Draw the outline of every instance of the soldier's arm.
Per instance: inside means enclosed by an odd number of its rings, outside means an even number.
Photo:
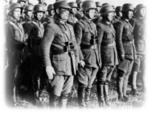
[[[125,54],[124,51],[124,49],[122,41],[123,28],[123,24],[120,22],[118,22],[116,28],[116,44],[118,52],[118,53],[119,56],[122,60]]]
[[[74,30],[77,43],[78,47],[79,55],[79,59],[82,60],[84,59],[80,46],[82,38],[82,31],[83,33],[82,29],[83,29],[81,24],[80,23],[76,23],[75,25],[75,29]]]
[[[97,27],[97,32],[98,42],[98,46],[101,46],[101,44],[103,37],[104,32],[101,26],[99,24]]]
[[[51,66],[50,51],[51,45],[55,35],[55,32],[53,28],[51,28],[53,27],[48,25],[45,30],[43,39],[42,43],[42,47],[43,51],[44,59],[45,66]]]

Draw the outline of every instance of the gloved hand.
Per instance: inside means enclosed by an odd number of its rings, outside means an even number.
[[[53,78],[54,73],[55,74],[54,68],[51,66],[46,66],[46,72],[49,79],[52,80]]]

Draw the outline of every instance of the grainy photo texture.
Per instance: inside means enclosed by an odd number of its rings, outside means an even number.
[[[141,3],[132,4],[131,2],[126,3],[126,0],[120,5],[114,5],[112,0],[111,4],[105,0],[52,0],[54,3],[50,3],[46,0],[5,0],[5,47],[5,76],[6,101],[8,106],[26,108],[30,107],[75,108],[88,108],[132,106],[142,106],[144,102],[145,86],[144,88],[145,42],[144,33],[145,11],[146,7]]]

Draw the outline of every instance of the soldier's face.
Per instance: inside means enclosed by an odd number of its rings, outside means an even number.
[[[88,13],[89,14],[89,18],[92,19],[95,17],[96,11],[95,9],[90,9]]]
[[[145,15],[145,8],[143,8],[139,10],[139,15],[142,17],[146,16]]]
[[[36,15],[38,20],[41,20],[43,18],[44,14],[43,12],[37,12],[37,14]]]
[[[16,8],[13,12],[13,16],[16,20],[20,20],[21,14],[21,9],[20,8]]]
[[[128,11],[127,17],[128,16],[127,18],[130,19],[133,17],[133,11]]]
[[[122,12],[120,11],[116,13],[118,15],[116,16],[122,17]]]
[[[32,11],[28,11],[27,14],[27,16],[31,18],[33,14],[33,12]]]
[[[114,14],[116,13],[112,12],[109,12],[107,15],[107,17],[108,21],[112,21],[114,18]]]
[[[72,8],[73,15],[74,14],[78,13],[77,12],[77,8]]]
[[[65,9],[60,9],[59,12],[60,18],[63,20],[67,21],[69,17],[69,10]]]
[[[53,10],[51,10],[50,15],[53,16],[55,15],[55,11]]]

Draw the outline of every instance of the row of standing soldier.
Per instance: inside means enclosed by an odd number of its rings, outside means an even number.
[[[89,105],[91,90],[96,79],[96,83],[98,102],[100,106],[109,105],[108,96],[109,86],[113,73],[116,72],[117,76],[115,80],[117,82],[116,89],[117,87],[118,99],[121,101],[128,101],[127,88],[130,76],[132,76],[132,80],[131,85],[133,94],[137,94],[137,86],[136,82],[137,76],[140,71],[140,66],[144,59],[144,11],[145,7],[140,3],[134,10],[132,4],[127,3],[122,6],[116,7],[116,11],[110,4],[106,3],[102,5],[98,2],[94,2],[89,0],[82,2],[72,2],[68,3],[65,1],[57,1],[53,4],[50,4],[47,8],[48,13],[45,17],[45,8],[43,4],[34,5],[29,4],[23,8],[20,4],[20,2],[26,2],[26,0],[19,0],[19,3],[14,3],[10,5],[6,24],[6,60],[7,64],[6,71],[6,84],[8,102],[12,103],[16,101],[16,94],[24,95],[30,100],[35,100],[40,94],[40,90],[46,87],[50,94],[50,99],[51,105],[56,107],[61,106],[65,107],[66,105],[73,87],[74,79],[76,79],[78,84],[77,90],[78,94],[78,102],[80,107],[84,107]],[[24,16],[20,15],[24,12]],[[133,16],[133,11],[134,13],[134,19]]]

